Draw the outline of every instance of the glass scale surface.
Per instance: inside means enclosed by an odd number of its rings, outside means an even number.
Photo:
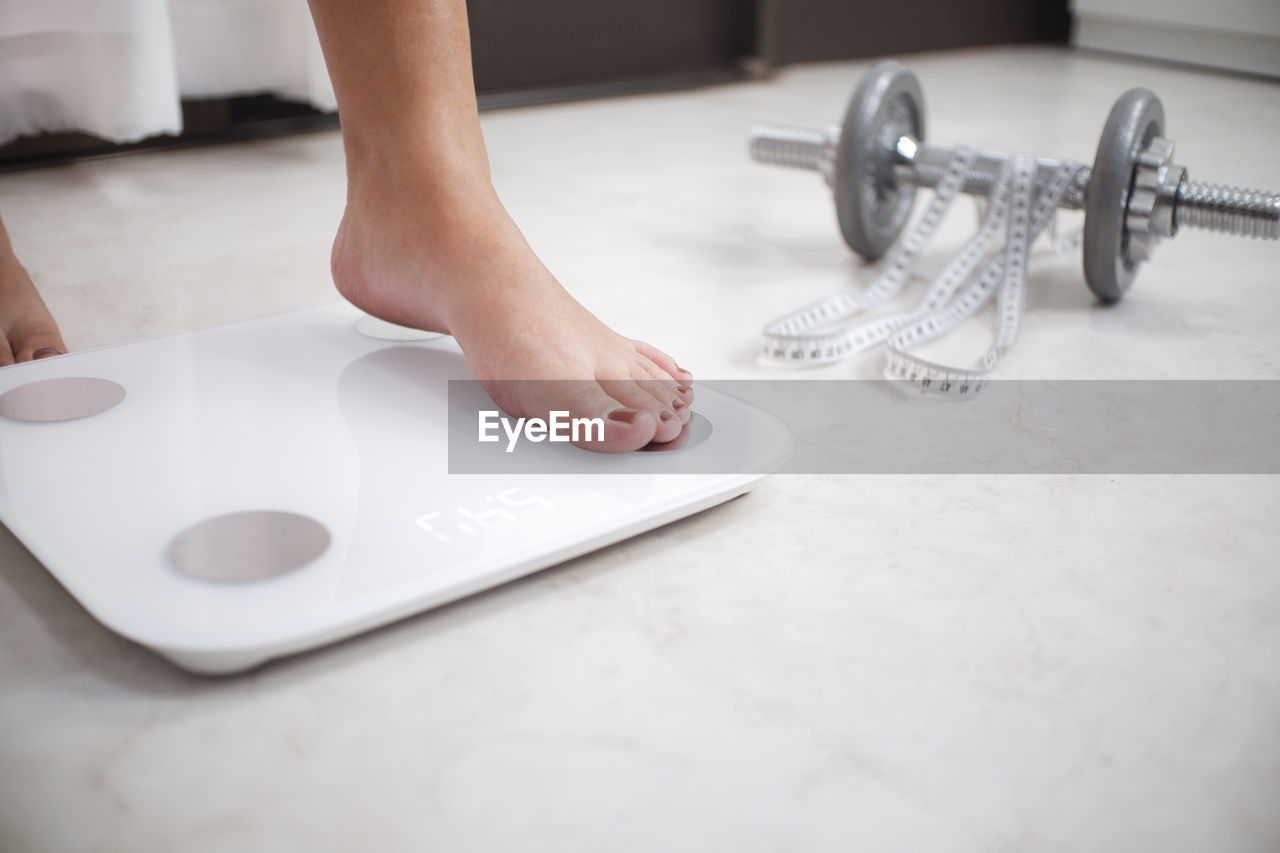
[[[674,451],[599,455],[563,445],[543,445],[553,473],[449,474],[449,380],[473,378],[452,338],[389,342],[357,331],[362,315],[348,305],[338,304],[0,369],[0,395],[52,379],[107,379],[125,390],[119,402],[99,414],[48,423],[0,416],[0,518],[71,594],[106,627],[197,673],[229,673],[350,636],[530,573],[686,516],[741,494],[784,460],[791,447],[788,429],[772,415],[711,388],[698,387],[695,409],[707,435]],[[239,572],[273,535],[300,566],[256,576]],[[288,520],[294,527],[217,527],[216,520],[247,517]],[[733,461],[708,475],[679,472],[718,453]]]

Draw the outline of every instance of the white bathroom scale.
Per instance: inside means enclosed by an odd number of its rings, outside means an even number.
[[[549,443],[521,449],[548,463],[533,473],[450,474],[448,381],[473,378],[454,340],[383,328],[348,305],[339,304],[0,369],[0,519],[87,610],[107,627],[194,672],[229,673],[365,631],[544,568],[702,510],[741,494],[785,459],[791,447],[788,429],[772,415],[712,388],[697,387],[691,438],[675,450],[606,455]]]

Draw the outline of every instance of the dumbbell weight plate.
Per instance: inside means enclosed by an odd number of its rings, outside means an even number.
[[[1123,94],[1113,106],[1102,132],[1085,200],[1085,216],[1083,236],[1083,259],[1085,278],[1089,287],[1103,303],[1114,303],[1120,300],[1132,282],[1140,263],[1129,260],[1127,250],[1126,216],[1129,196],[1139,155],[1155,136],[1164,136],[1164,110],[1158,97],[1148,89],[1134,88]]]
[[[901,185],[894,177],[895,147],[900,136],[909,135],[920,141],[924,140],[924,111],[922,90],[917,78],[905,67],[895,61],[882,61],[873,66],[860,81],[847,107],[837,150],[834,187],[839,226],[846,243],[867,261],[878,259],[889,249],[903,228],[910,214],[916,190],[915,184]]]

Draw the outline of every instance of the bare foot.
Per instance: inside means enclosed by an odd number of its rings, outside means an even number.
[[[67,351],[56,324],[27,272],[14,255],[2,223],[0,223],[0,366],[62,354]]]
[[[363,181],[352,187],[332,255],[333,277],[340,292],[360,309],[392,323],[453,335],[491,398],[511,416],[547,418],[552,410],[568,411],[571,417],[600,417],[606,420],[605,441],[581,444],[592,451],[623,452],[676,438],[690,416],[692,376],[661,351],[613,332],[569,295],[535,255],[487,182],[480,181],[449,189],[408,180],[400,173],[394,181]]]

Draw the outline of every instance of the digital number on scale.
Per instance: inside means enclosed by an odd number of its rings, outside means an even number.
[[[524,488],[511,488],[493,495],[485,496],[483,505],[478,508],[459,506],[450,511],[426,513],[415,518],[415,525],[441,542],[446,544],[518,522],[533,510],[555,509],[552,502]]]

